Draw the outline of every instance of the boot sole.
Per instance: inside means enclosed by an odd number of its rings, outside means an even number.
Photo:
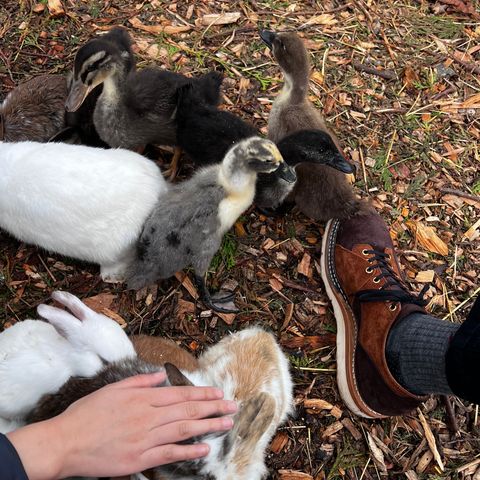
[[[371,419],[385,418],[385,416],[371,409],[362,399],[357,386],[355,372],[355,352],[357,341],[357,326],[354,319],[354,315],[339,286],[334,280],[334,252],[336,232],[340,221],[332,219],[328,221],[322,240],[321,269],[322,278],[326,288],[326,292],[332,304],[337,327],[336,345],[337,349],[337,382],[341,398],[349,409],[358,416]]]

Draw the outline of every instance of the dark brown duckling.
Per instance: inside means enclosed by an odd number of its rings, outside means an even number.
[[[67,81],[65,77],[60,75],[41,75],[20,84],[7,95],[0,107],[0,141],[13,142],[27,141],[46,142],[54,135],[63,129],[65,124],[65,101],[67,97]]]
[[[272,51],[284,75],[285,85],[273,104],[268,123],[268,137],[277,143],[290,134],[304,130],[319,130],[329,134],[339,151],[343,154],[339,141],[327,127],[324,118],[308,99],[310,64],[307,51],[301,38],[294,32],[277,33],[265,30],[260,32],[261,38]],[[309,163],[301,163],[296,167],[297,181],[294,190],[289,196],[289,200],[294,202],[301,211],[312,219],[325,221],[334,218],[344,219],[370,208],[357,197],[346,175],[327,166]]]

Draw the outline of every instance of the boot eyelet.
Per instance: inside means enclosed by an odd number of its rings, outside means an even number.
[[[389,306],[389,308],[391,311],[395,311],[397,308],[397,304],[393,303],[392,302]]]
[[[376,277],[373,279],[373,283],[377,283],[376,284],[380,282],[380,279]]]
[[[372,271],[375,270],[371,267],[367,267],[365,270],[365,272],[370,274],[374,272]]]
[[[367,249],[363,249],[362,252],[362,253],[364,256],[368,256],[369,254]]]

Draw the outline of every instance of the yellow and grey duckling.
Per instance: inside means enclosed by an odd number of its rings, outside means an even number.
[[[188,82],[193,82],[209,103],[217,104],[220,97],[218,75],[214,71],[193,80],[183,75],[155,68],[147,68],[140,71],[130,69],[130,56],[113,42],[101,37],[90,41],[77,52],[74,65],[73,82],[66,105],[67,111],[74,112],[79,108],[92,90],[99,85],[103,85],[103,90],[96,103],[94,114],[94,124],[100,138],[112,147],[120,147],[134,150],[147,144],[176,145],[175,106],[175,95],[178,88]]]
[[[137,256],[127,270],[128,287],[138,289],[161,279],[167,279],[185,267],[192,265],[201,300],[207,307],[222,312],[236,311],[216,304],[225,304],[233,299],[232,295],[221,298],[212,299],[205,282],[205,276],[212,260],[220,246],[224,234],[229,230],[240,215],[253,203],[257,174],[276,171],[282,164],[283,160],[274,142],[257,137],[250,137],[235,144],[226,154],[222,163],[208,166],[198,171],[191,179],[176,185],[160,196],[156,206],[145,223],[137,247]]]
[[[277,143],[292,133],[308,130],[318,130],[326,133],[331,137],[339,152],[343,155],[338,138],[327,128],[324,118],[308,99],[310,64],[307,51],[301,38],[295,32],[283,32],[279,33],[263,30],[259,35],[271,50],[283,73],[285,82],[282,90],[273,103],[268,122],[268,137]],[[347,218],[369,207],[357,197],[345,174],[326,166],[302,160],[296,167],[297,183],[287,199],[296,204],[303,213],[316,220],[327,220],[331,218]]]
[[[20,84],[7,95],[0,107],[0,141],[14,142],[27,141],[46,142],[53,136],[63,129],[65,124],[65,100],[67,96],[67,79],[61,75],[41,75]]]

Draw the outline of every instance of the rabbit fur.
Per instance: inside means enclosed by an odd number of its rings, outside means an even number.
[[[277,427],[284,422],[293,409],[292,383],[289,371],[288,361],[273,336],[258,327],[253,327],[226,337],[206,351],[198,360],[198,367],[195,371],[178,373],[185,380],[173,380],[168,368],[169,385],[192,384],[201,386],[212,385],[224,390],[224,398],[239,401],[239,410],[235,416],[233,429],[229,432],[212,434],[196,439],[209,444],[210,452],[206,458],[156,467],[154,475],[155,480],[190,480],[207,478],[218,480],[259,480],[267,473],[264,461],[265,450]],[[77,399],[106,385],[135,374],[158,371],[159,366],[146,363],[138,358],[129,358],[106,366],[91,379],[72,378],[55,394],[44,397],[29,417],[29,421],[40,421],[57,415]],[[173,357],[164,357],[165,362],[179,355],[172,351]]]
[[[159,194],[167,191],[167,185],[156,165],[138,154],[125,150],[106,150],[78,145],[56,143],[44,144],[32,142],[0,143],[0,227],[20,240],[37,245],[51,251],[101,265],[101,275],[104,280],[115,281],[122,280],[127,266],[135,251],[134,245],[140,234],[143,224],[158,200]]]
[[[109,318],[92,310],[71,293],[57,291],[52,294],[53,299],[69,309],[71,313],[60,308],[44,305],[37,307],[38,314],[50,323],[39,320],[27,320],[17,323],[0,334],[0,433],[6,433],[23,424],[23,419],[34,407],[43,395],[55,392],[73,376],[91,377],[101,370],[105,362],[114,362],[122,359],[135,357],[135,351],[132,344],[120,326]]]

